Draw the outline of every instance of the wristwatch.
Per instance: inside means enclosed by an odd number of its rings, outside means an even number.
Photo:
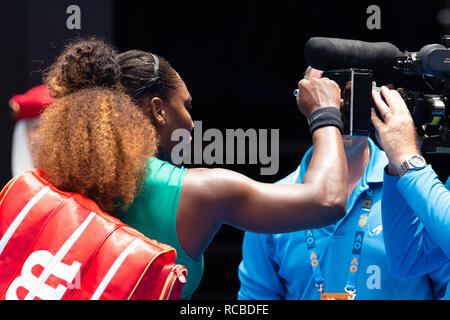
[[[408,171],[413,170],[419,170],[425,168],[427,165],[426,160],[420,155],[416,154],[407,158],[401,165],[399,171],[399,176],[401,177],[405,175]]]

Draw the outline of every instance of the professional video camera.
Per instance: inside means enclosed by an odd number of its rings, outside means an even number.
[[[352,40],[316,37],[309,39],[305,47],[305,57],[307,62],[311,67],[324,71],[322,77],[326,77],[335,81],[340,85],[343,98],[343,104],[341,110],[344,127],[344,134],[354,136],[373,136],[374,130],[370,120],[371,108],[373,104],[371,91],[374,87],[374,80],[387,75],[420,75],[428,86],[431,92],[427,93],[409,88],[399,90],[409,109],[413,118],[419,137],[423,139],[422,152],[426,154],[437,153],[450,154],[450,35],[442,37],[442,44],[432,44],[424,46],[419,52],[402,52],[395,46],[387,42],[378,42],[374,43]]]

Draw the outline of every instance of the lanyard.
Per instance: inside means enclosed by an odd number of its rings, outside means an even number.
[[[367,220],[369,216],[373,201],[373,195],[374,193],[371,187],[364,195],[357,223],[352,246],[352,253],[346,282],[345,291],[350,295],[355,296],[357,278],[359,270],[361,257],[361,253],[364,237],[366,230]],[[315,284],[321,294],[324,294],[324,285],[325,281],[319,265],[319,260],[316,248],[314,230],[305,230],[305,235],[307,248]]]

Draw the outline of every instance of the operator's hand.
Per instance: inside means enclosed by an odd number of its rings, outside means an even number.
[[[404,101],[398,92],[394,90],[390,90],[386,87],[382,87],[381,92],[388,105],[382,99],[380,93],[373,91],[372,95],[376,106],[384,120],[380,120],[372,107],[371,120],[377,132],[377,139],[383,148],[389,160],[389,173],[392,175],[398,175],[398,171],[401,165],[409,156],[420,153],[418,146],[415,127],[410,113]]]
[[[335,107],[340,110],[341,98],[340,89],[337,83],[327,78],[312,78],[309,80],[303,79],[298,84],[298,88],[300,91],[300,95],[297,99],[297,104],[301,112],[307,117],[308,121],[312,113],[319,108],[330,107]]]

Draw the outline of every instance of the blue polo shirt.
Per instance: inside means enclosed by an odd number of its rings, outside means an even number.
[[[392,272],[399,277],[405,278],[422,275],[434,270],[450,260],[450,192],[439,180],[430,165],[423,169],[410,171],[401,178],[389,176],[385,172],[385,183],[383,195],[382,217],[385,228],[385,240],[388,259]],[[450,188],[450,179],[446,186]]]
[[[389,270],[384,243],[381,215],[381,203],[384,167],[389,163],[384,153],[369,138],[369,143],[371,154],[369,162],[362,178],[349,198],[346,216],[336,224],[314,230],[318,266],[324,279],[324,291],[330,293],[343,293],[347,282],[352,260],[355,235],[361,215],[363,202],[367,190],[372,189],[373,199],[371,209],[365,224],[365,234],[363,239],[356,281],[356,299],[370,300],[375,299],[430,299],[443,297],[450,277],[450,265],[446,264],[428,274],[411,279],[400,279],[393,276]],[[268,235],[246,232],[243,245],[243,259],[239,267],[239,278],[242,283],[237,298],[245,300],[255,299],[264,300],[289,299],[319,299],[320,295],[316,287],[304,230],[292,233]],[[312,148],[306,154],[298,169],[279,183],[300,183],[306,171],[312,155]]]

